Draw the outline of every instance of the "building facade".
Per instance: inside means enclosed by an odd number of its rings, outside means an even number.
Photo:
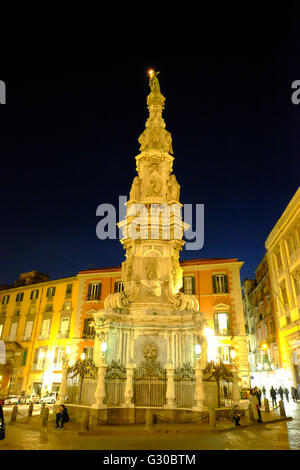
[[[272,287],[275,300],[275,306],[276,318],[279,335],[279,345],[282,369],[284,370],[283,377],[284,383],[300,387],[300,188],[299,188],[272,230],[265,243],[270,273]]]
[[[282,371],[278,343],[278,332],[276,320],[274,301],[270,278],[268,265],[266,256],[265,255],[256,270],[256,276],[254,280],[245,279],[243,285],[243,297],[245,321],[245,326],[247,334],[249,363],[251,374],[251,385],[260,387],[265,386],[267,390],[272,386],[284,385],[281,381]]]
[[[34,272],[21,274],[20,279],[14,283],[14,287],[0,291],[0,339],[5,343],[5,349],[0,371],[2,391],[19,394],[23,392],[42,394],[51,390],[58,391],[61,380],[62,352],[71,344],[73,336],[73,327],[75,319],[74,311],[78,295],[77,287],[78,283],[77,277],[72,277],[50,281],[47,276]]]

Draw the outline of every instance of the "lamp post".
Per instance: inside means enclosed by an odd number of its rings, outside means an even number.
[[[205,408],[203,404],[205,399],[205,396],[203,386],[203,373],[201,365],[201,347],[198,343],[195,346],[196,359],[195,376],[196,381],[195,388],[195,393],[194,398],[196,403],[194,409],[199,410],[204,410]]]
[[[107,406],[108,405],[104,404],[105,392],[105,383],[106,365],[105,360],[107,348],[107,344],[108,343],[105,342],[101,343],[101,352],[100,363],[98,369],[98,376],[97,385],[95,393],[95,398],[96,402],[91,406],[94,408],[106,408]]]

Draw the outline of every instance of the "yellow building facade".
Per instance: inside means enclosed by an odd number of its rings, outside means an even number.
[[[275,300],[275,311],[277,324],[279,335],[279,345],[281,361],[281,365],[285,372],[283,378],[287,385],[292,385],[300,387],[300,186],[268,237],[265,243],[272,287]]]
[[[0,339],[2,343],[2,355],[0,367],[0,393],[5,394],[37,393],[41,394],[52,390],[58,392],[61,380],[62,358],[63,351],[72,343],[75,316],[74,312],[78,295],[78,282],[77,277],[70,277],[51,281],[43,274],[33,271],[21,275],[12,288],[1,290],[0,295]]]

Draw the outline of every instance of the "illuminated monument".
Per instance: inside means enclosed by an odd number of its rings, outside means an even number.
[[[126,407],[143,406],[177,407],[186,406],[202,410],[204,398],[202,383],[202,371],[206,364],[206,339],[202,332],[206,324],[205,315],[199,312],[199,305],[195,296],[182,293],[182,269],[179,264],[179,254],[184,244],[183,233],[188,227],[181,218],[180,187],[172,171],[174,161],[171,135],[167,130],[162,114],[165,98],[161,93],[157,72],[149,70],[150,93],[147,98],[149,114],[144,132],[139,136],[140,152],[136,157],[136,167],[138,175],[134,177],[127,206],[127,217],[118,224],[123,234],[121,242],[125,251],[126,259],[122,264],[123,291],[108,295],[103,309],[94,314],[96,335],[94,356],[99,367],[95,408],[101,408],[110,403],[104,388],[104,382],[108,372],[113,370],[112,379],[123,372],[124,386],[120,392],[124,397],[122,405]],[[180,374],[190,378],[190,386],[187,393],[179,384]]]

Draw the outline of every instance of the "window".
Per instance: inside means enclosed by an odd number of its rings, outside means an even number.
[[[71,301],[67,301],[65,302],[64,302],[63,306],[63,310],[66,311],[71,311],[72,306],[72,302]]]
[[[11,341],[16,339],[16,335],[18,326],[18,322],[13,322],[11,325],[10,333],[9,336],[9,340]]]
[[[51,304],[49,304],[45,306],[45,312],[49,312],[48,313],[53,311],[53,305]]]
[[[281,285],[283,286],[280,286],[281,292],[282,303],[285,305],[289,304],[288,303],[288,300],[287,293],[285,285]]]
[[[83,351],[85,354],[85,359],[89,360],[93,360],[94,352],[94,348],[92,347],[86,347],[88,348],[84,348]]]
[[[5,295],[4,297],[3,295],[2,304],[5,305],[3,304],[8,304],[10,296],[11,295]]]
[[[93,326],[91,326],[91,323],[93,323],[93,319],[91,318],[87,318],[84,320],[83,337],[91,337],[91,338],[95,336],[95,331]]]
[[[193,294],[195,294],[195,280],[194,276],[183,276],[183,292],[190,295]]]
[[[33,327],[33,322],[32,320],[28,320],[26,323],[24,334],[24,338],[29,339],[31,338]]]
[[[114,291],[115,293],[124,291],[124,287],[122,281],[117,281],[116,283],[115,281],[114,287]]]
[[[62,317],[60,327],[60,334],[66,336],[69,332],[70,317],[68,316],[64,316],[66,317]]]
[[[294,277],[293,278],[295,290],[296,296],[299,296],[300,294],[300,276],[299,274]]]
[[[65,297],[71,297],[72,295],[72,290],[73,284],[67,284],[66,289]]]
[[[220,346],[222,347],[218,347],[218,356],[221,361],[226,364],[232,363],[231,362],[231,358],[230,353],[232,349],[232,347],[230,346]]]
[[[54,297],[56,289],[56,287],[49,287],[47,290],[46,296],[49,297]]]
[[[46,359],[46,353],[47,349],[45,348],[37,348],[35,351],[34,359],[33,364],[33,369],[37,370],[41,370],[44,368]]]
[[[30,306],[29,309],[29,313],[28,311],[29,315],[34,315],[36,311],[36,307],[34,306]]]
[[[101,291],[101,283],[90,283],[88,289],[88,300],[98,300],[100,299]]]
[[[276,256],[277,269],[282,269],[282,264],[280,252],[278,251],[275,256]]]
[[[215,313],[214,316],[214,320],[215,334],[223,336],[230,335],[230,323],[229,314],[227,313]]]
[[[258,330],[258,338],[260,342],[262,340],[262,336],[261,327],[259,327]]]
[[[16,296],[16,302],[22,302],[24,294],[23,291],[22,293],[18,293]]]
[[[62,360],[64,351],[62,348],[56,347],[55,349],[53,365],[54,365],[54,370],[60,370],[62,366]]]
[[[39,290],[33,290],[32,292],[31,290],[30,298],[31,300],[35,300],[37,299],[39,294]]]
[[[217,274],[212,276],[213,284],[213,289],[214,293],[227,293],[228,291],[228,280],[227,275],[223,274]]]
[[[49,319],[44,319],[42,322],[42,324],[40,336],[44,338],[48,338],[49,336],[50,330],[50,326],[51,320]]]

